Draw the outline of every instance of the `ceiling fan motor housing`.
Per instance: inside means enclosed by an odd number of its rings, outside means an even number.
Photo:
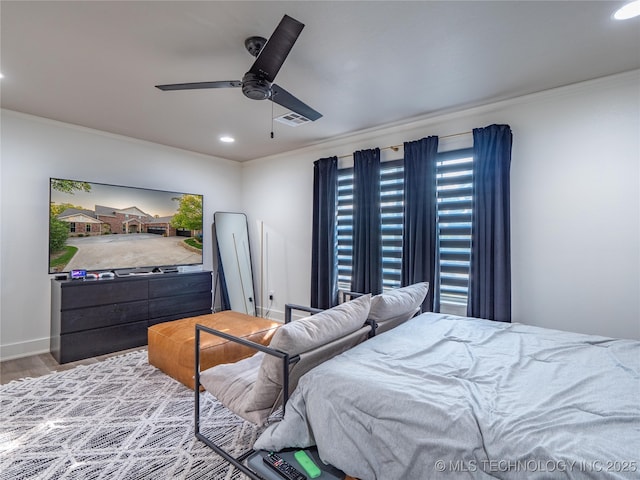
[[[242,82],[242,92],[247,97],[254,100],[262,100],[270,98],[271,94],[271,84],[267,80],[256,74],[249,72],[244,75]]]

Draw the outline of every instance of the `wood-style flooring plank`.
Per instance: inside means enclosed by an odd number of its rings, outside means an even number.
[[[11,381],[29,377],[34,378],[58,371],[65,371],[80,365],[87,365],[101,361],[111,357],[142,349],[147,347],[138,347],[132,349],[121,351],[68,363],[59,365],[50,353],[46,353],[14,359],[4,361],[0,363],[0,384],[5,384]]]

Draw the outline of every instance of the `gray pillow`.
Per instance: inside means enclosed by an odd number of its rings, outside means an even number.
[[[258,352],[252,356],[233,363],[216,365],[200,373],[200,380],[205,389],[214,396],[229,409],[252,423],[263,424],[270,411],[259,411],[245,412],[245,406],[246,400],[250,394],[257,377],[264,353]]]
[[[369,314],[369,318],[379,323],[383,323],[392,319],[401,319],[408,320],[417,310],[424,301],[428,292],[429,286],[429,282],[421,282],[404,287],[391,290],[373,297],[371,301],[371,309]]]
[[[371,299],[372,295],[368,294],[308,317],[291,322],[278,328],[269,345],[272,348],[294,355],[312,350],[351,333],[362,327],[369,314]],[[283,376],[282,359],[267,354],[263,358],[258,378],[247,401],[246,411],[261,410],[272,406],[280,393],[283,385]]]

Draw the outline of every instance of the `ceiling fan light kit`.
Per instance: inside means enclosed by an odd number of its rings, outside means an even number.
[[[304,24],[285,14],[269,39],[257,36],[248,37],[245,41],[245,47],[256,59],[248,72],[243,76],[242,81],[235,80],[157,85],[158,89],[165,91],[217,88],[240,88],[246,97],[253,100],[264,100],[268,99],[311,121],[321,118],[321,114],[278,85],[273,82],[303,28]]]

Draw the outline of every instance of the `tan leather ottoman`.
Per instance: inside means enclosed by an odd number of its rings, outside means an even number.
[[[199,324],[265,345],[269,344],[271,338],[281,323],[232,311],[221,312],[156,324],[148,328],[148,357],[149,363],[190,388],[194,389],[195,361],[195,325]],[[221,363],[232,363],[255,354],[256,350],[201,331],[201,351],[200,355],[201,371]]]

